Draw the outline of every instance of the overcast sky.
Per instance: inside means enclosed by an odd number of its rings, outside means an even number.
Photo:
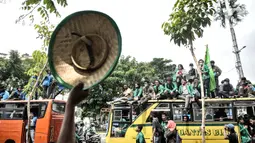
[[[84,10],[97,10],[105,13],[112,17],[115,20],[119,27],[122,35],[123,45],[123,55],[130,55],[134,57],[139,61],[149,61],[156,57],[161,57],[171,59],[177,64],[182,63],[186,69],[188,68],[188,64],[193,61],[189,51],[183,47],[179,47],[169,42],[169,37],[164,35],[160,25],[166,20],[167,20],[175,1],[173,0],[130,0],[126,1],[114,0],[69,0],[69,5],[65,8],[58,8],[62,16],[61,18],[56,18],[52,16],[51,21],[53,24],[57,24],[66,16],[74,12]],[[15,24],[15,21],[22,12],[20,8],[22,0],[6,0],[6,4],[0,4],[0,16],[1,20],[0,27],[1,34],[0,35],[1,43],[0,41],[1,52],[7,53],[9,50],[14,49],[19,50],[21,54],[26,53],[31,54],[35,49],[40,49],[42,42],[36,38],[37,34],[33,27],[26,23],[25,27],[20,24]],[[223,71],[221,78],[222,79],[229,77],[234,85],[236,84],[238,77],[235,67],[235,57],[233,53],[232,43],[229,29],[224,29],[221,27],[219,22],[214,22],[211,27],[206,29],[203,38],[196,40],[195,44],[197,57],[200,58],[204,58],[205,50],[205,45],[209,44],[211,58]],[[255,81],[255,58],[252,57],[255,56],[255,18],[255,0],[238,0],[243,3],[246,4],[249,14],[242,23],[235,27],[236,34],[239,47],[247,46],[248,47],[241,52],[241,58],[244,70],[245,76],[252,81]],[[40,16],[36,18],[39,20]]]

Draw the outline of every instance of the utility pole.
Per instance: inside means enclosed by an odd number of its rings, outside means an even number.
[[[244,77],[244,74],[241,62],[240,54],[241,50],[242,50],[247,46],[245,46],[241,49],[239,51],[234,29],[231,19],[232,11],[229,7],[229,1],[227,0],[225,0],[225,4],[227,13],[227,17],[230,29],[233,45],[233,49],[234,49],[233,53],[235,54],[236,58],[236,62],[235,66],[237,71],[239,75],[239,79],[241,79],[241,77]]]

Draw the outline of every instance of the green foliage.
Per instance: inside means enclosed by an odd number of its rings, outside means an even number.
[[[124,57],[123,55],[120,59],[118,64],[113,73],[107,79],[97,86],[93,87],[90,91],[90,96],[83,102],[81,106],[84,107],[82,115],[83,117],[88,116],[92,116],[92,117],[100,113],[100,108],[104,108],[109,106],[105,103],[109,101],[110,101],[115,97],[119,97],[119,96],[122,92],[122,88],[124,84],[126,84],[130,86],[130,88],[134,88],[135,81],[136,82],[141,82],[146,78],[151,80],[152,83],[154,79],[162,78],[160,79],[163,80],[166,75],[164,74],[169,72],[173,72],[173,70],[169,67],[173,67],[170,65],[171,61],[166,59],[160,58],[154,58],[153,61],[149,62],[139,62],[135,59],[130,56]]]
[[[28,16],[32,23],[34,20],[34,11],[37,11],[43,19],[44,21],[49,22],[49,14],[55,14],[56,17],[60,17],[60,13],[58,11],[56,7],[58,5],[62,7],[66,7],[67,5],[67,1],[65,0],[25,0],[22,4],[22,5],[21,9],[27,12],[26,14],[22,14],[16,21],[17,22],[19,22],[23,20]]]
[[[30,64],[27,59],[23,60],[21,58],[18,52],[19,51],[11,50],[9,53],[9,58],[0,58],[0,82],[6,86],[8,90],[13,89],[11,88],[16,88],[20,86],[24,86],[26,83],[29,77],[25,74],[25,72],[29,65]]]
[[[54,25],[48,25],[47,23],[43,22],[39,23],[41,24],[35,24],[34,27],[38,34],[38,37],[36,37],[42,40],[43,40],[42,50],[48,51],[47,50],[48,45],[49,47],[49,43],[51,36],[51,35],[54,29]]]
[[[204,28],[211,25],[211,16],[213,16],[215,12],[215,10],[213,6],[213,3],[217,1],[215,0],[177,0],[175,4],[172,12],[168,21],[163,23],[162,26],[163,30],[166,35],[170,35],[170,41],[172,41],[179,46],[182,45],[186,46],[190,44],[190,42],[194,41],[196,37],[201,38],[203,35],[204,30],[202,29]]]
[[[215,19],[216,21],[220,21],[221,22],[221,26],[225,28],[226,26],[226,20],[228,20],[234,26],[236,25],[243,20],[243,19],[248,13],[247,9],[246,11],[246,6],[243,4],[241,4],[237,3],[237,0],[229,0],[229,5],[230,11],[228,14],[226,7],[225,0],[219,0],[218,3],[217,12],[216,10]]]

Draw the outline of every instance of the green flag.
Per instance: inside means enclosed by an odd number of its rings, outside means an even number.
[[[216,88],[216,84],[213,70],[210,63],[210,57],[208,45],[206,45],[206,49],[205,60],[205,64],[208,66],[209,70],[210,82],[210,91],[214,91]]]

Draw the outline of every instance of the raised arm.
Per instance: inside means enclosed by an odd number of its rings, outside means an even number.
[[[86,90],[85,92],[83,89],[83,83],[81,83],[79,84],[73,88],[69,95],[66,105],[66,108],[63,122],[61,128],[60,135],[59,135],[57,143],[75,143],[75,127],[74,118],[75,106],[83,100],[88,96],[88,91]]]

